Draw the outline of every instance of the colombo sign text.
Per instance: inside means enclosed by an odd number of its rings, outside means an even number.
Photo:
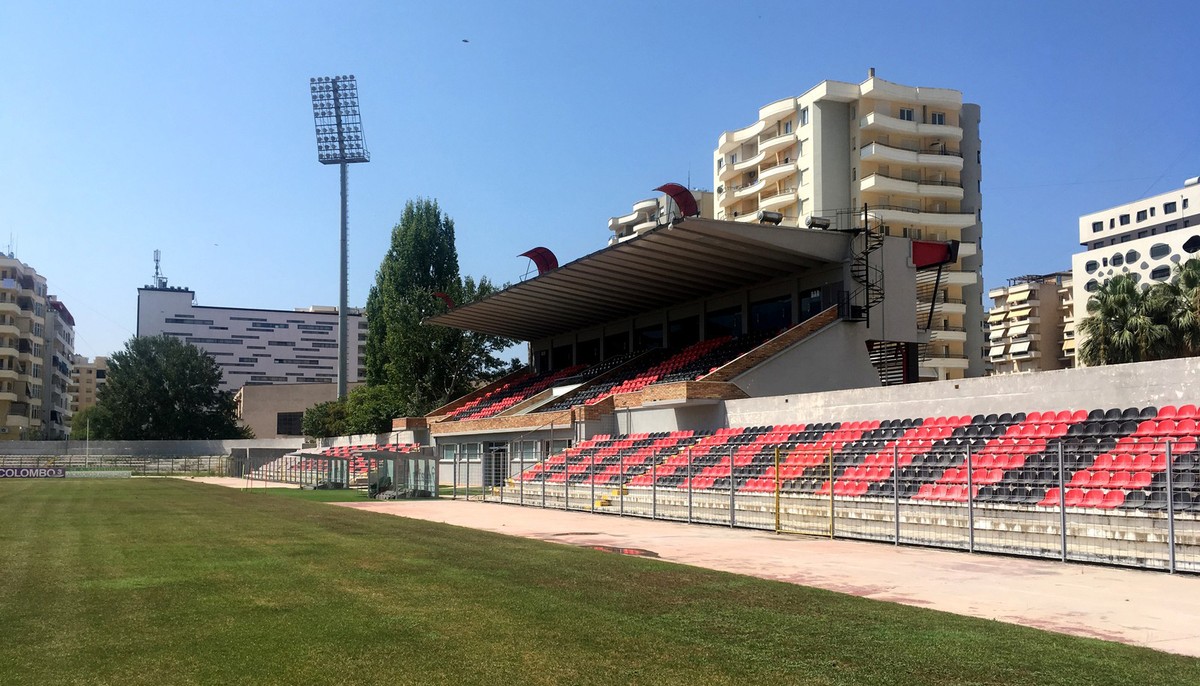
[[[66,469],[61,467],[45,468],[6,468],[0,467],[0,478],[64,478],[66,475]]]

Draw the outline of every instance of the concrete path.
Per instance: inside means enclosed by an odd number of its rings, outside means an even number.
[[[268,481],[257,479],[250,481],[244,478],[230,477],[170,477],[185,480],[233,488],[245,489],[249,487],[261,489],[262,488],[285,488],[294,489],[298,488],[297,484]]]
[[[337,505],[572,545],[643,549],[672,562],[737,573],[1065,633],[1122,642],[1200,658],[1200,577],[1058,562],[893,546],[886,544],[822,539],[717,527],[447,499],[342,503]]]

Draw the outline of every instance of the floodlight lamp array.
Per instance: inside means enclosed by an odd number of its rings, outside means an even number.
[[[318,160],[324,164],[367,162],[370,158],[365,142],[362,129],[356,80],[352,74],[348,76],[320,77],[310,79],[310,90],[312,98],[318,150]]]

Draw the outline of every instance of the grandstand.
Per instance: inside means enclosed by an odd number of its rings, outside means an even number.
[[[365,487],[368,474],[377,461],[392,454],[417,453],[422,447],[415,443],[356,443],[329,447],[317,450],[301,450],[289,453],[264,463],[250,470],[246,476],[251,479],[303,485],[315,485],[325,482],[340,484],[346,487]]]
[[[433,317],[428,322],[530,341],[531,366],[419,418],[398,418],[395,428],[420,426],[441,461],[443,483],[485,488],[483,498],[500,502],[865,539],[1200,571],[1199,417],[1187,381],[1200,375],[1194,360],[1155,363],[1153,369],[1092,369],[914,384],[932,321],[912,318],[918,271],[948,260],[955,247],[859,230],[812,230],[687,217],[652,229],[481,300]]]

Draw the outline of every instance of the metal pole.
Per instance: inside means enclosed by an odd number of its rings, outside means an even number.
[[[457,444],[454,448],[452,459],[452,499],[457,499],[459,469],[458,450]]]
[[[1064,475],[1065,469],[1064,462],[1063,445],[1060,441],[1057,448],[1058,474],[1059,497],[1060,519],[1060,560],[1064,562],[1067,560],[1067,535],[1065,501],[1065,482]]]
[[[523,506],[524,502],[525,463],[523,447],[524,441],[518,441],[519,461],[519,469],[520,467],[518,484],[519,498],[519,504]]]
[[[967,482],[968,528],[968,552],[974,552],[975,543],[974,522],[973,487],[972,462],[972,449],[970,443],[968,443],[966,456],[967,474]]]
[[[656,519],[657,515],[657,463],[652,456],[651,461],[651,477],[652,501],[651,520]]]
[[[595,469],[595,453],[594,450],[591,454],[590,481],[590,490],[591,504],[590,509],[593,513],[596,507],[595,486],[595,480],[596,476]]]
[[[828,512],[829,538],[834,538],[835,531],[834,524],[834,475],[833,450],[831,446],[828,453],[829,475],[829,505]]]
[[[626,485],[623,453],[618,452],[619,462],[620,479],[619,500],[619,513],[622,517],[624,513],[624,504]]]
[[[729,486],[729,525],[732,529],[735,525],[735,516],[734,466],[733,447],[731,446],[729,450],[729,477],[730,481]]]
[[[337,391],[339,400],[347,396],[347,374],[348,346],[347,316],[348,302],[348,200],[347,196],[348,180],[348,164],[343,161],[340,166],[340,268],[338,324],[339,337],[338,342],[338,364]],[[337,98],[336,87],[334,93]]]
[[[688,458],[686,467],[687,485],[687,519],[688,523],[692,523],[693,519],[693,497],[692,474],[692,460],[691,449],[689,446],[687,453]]]
[[[778,534],[781,528],[780,499],[781,482],[780,473],[780,454],[779,447],[776,446],[774,452],[774,492],[775,498],[775,530]]]
[[[86,420],[85,449],[85,468],[90,467],[90,414]]]
[[[894,544],[899,546],[900,540],[900,504],[899,499],[900,487],[898,457],[898,445],[893,444],[893,480],[894,502]]]
[[[565,455],[563,460],[565,478],[564,479],[564,510],[570,510],[570,481],[571,475],[569,470],[570,466],[566,459]]]
[[[1176,573],[1176,552],[1174,492],[1173,475],[1173,454],[1171,441],[1166,443],[1166,473],[1168,502],[1167,507],[1168,529],[1168,568],[1170,573]]]

